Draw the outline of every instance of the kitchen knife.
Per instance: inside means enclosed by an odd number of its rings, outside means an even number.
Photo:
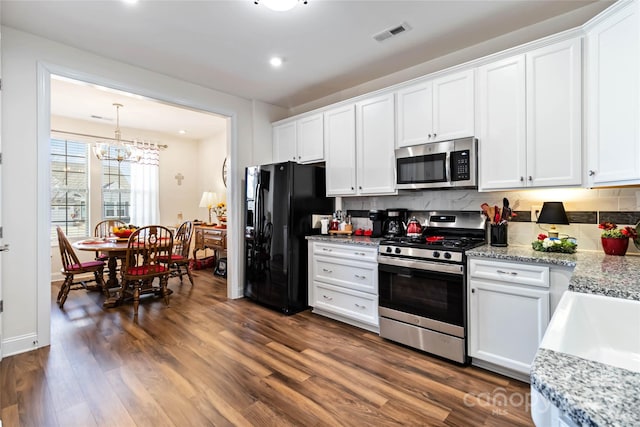
[[[503,206],[501,219],[504,221],[508,221],[510,219],[511,215],[511,211],[509,207],[509,202],[507,198],[503,198]]]

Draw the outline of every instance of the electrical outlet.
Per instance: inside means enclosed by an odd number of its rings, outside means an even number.
[[[531,206],[531,219],[530,217],[531,222],[537,222],[538,217],[542,207],[538,205],[539,206]]]

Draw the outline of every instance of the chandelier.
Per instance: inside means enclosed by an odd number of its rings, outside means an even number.
[[[262,4],[268,8],[274,11],[287,11],[292,9],[299,3],[306,4],[309,2],[306,0],[254,0],[254,4],[259,5],[257,4]]]
[[[115,144],[111,144],[104,142],[96,143],[93,148],[94,153],[99,160],[116,160],[120,162],[124,160],[129,160],[135,162],[140,159],[140,155],[137,149],[133,145],[124,143],[121,138],[121,132],[119,124],[119,109],[124,105],[117,103],[112,104],[116,107],[116,119],[115,140]]]

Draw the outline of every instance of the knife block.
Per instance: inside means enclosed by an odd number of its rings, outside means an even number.
[[[508,246],[508,226],[505,224],[490,224],[490,245],[498,247],[504,247]]]

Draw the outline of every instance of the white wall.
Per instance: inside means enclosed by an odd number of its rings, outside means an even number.
[[[3,355],[9,355],[50,344],[50,274],[51,248],[49,244],[49,197],[48,146],[50,122],[48,77],[50,73],[66,76],[177,104],[232,117],[228,145],[231,162],[231,189],[241,189],[241,176],[245,166],[250,163],[252,150],[253,124],[270,122],[267,117],[254,117],[251,101],[195,85],[147,70],[134,67],[6,27],[2,27],[2,142],[3,154],[2,177],[2,210],[4,242],[11,245],[11,250],[2,256],[2,292],[4,303],[2,342]],[[229,242],[229,294],[234,297],[242,295],[241,261],[236,254],[242,254],[243,235],[239,232],[240,213],[240,208],[228,218],[231,231]],[[230,204],[240,206],[243,191],[230,191]]]
[[[228,156],[226,146],[226,133],[223,132],[201,141],[198,146],[198,157],[195,163],[197,172],[199,186],[198,189],[198,203],[204,191],[210,191],[215,192],[218,197],[218,202],[223,201],[227,202],[227,189],[224,184],[222,177],[222,169],[224,160]],[[197,219],[208,221],[208,208],[198,208]],[[215,214],[212,214],[212,221],[216,221]]]

